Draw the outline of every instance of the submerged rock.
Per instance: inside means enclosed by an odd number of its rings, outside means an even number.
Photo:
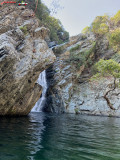
[[[51,49],[49,49],[47,44],[44,39],[49,31],[45,28],[39,26],[39,22],[37,18],[31,16],[33,13],[33,11],[28,9],[18,7],[13,5],[10,5],[6,7],[1,7],[0,14],[0,115],[27,115],[40,97],[42,89],[36,82],[38,78],[40,73],[47,68],[53,63],[55,59],[55,55],[53,53]]]

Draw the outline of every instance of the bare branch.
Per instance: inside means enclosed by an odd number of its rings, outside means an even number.
[[[109,109],[116,110],[111,103],[108,97],[107,96],[109,92],[110,94],[110,92],[115,90],[116,88],[116,78],[114,78],[114,88],[106,92],[105,96],[104,94],[105,101],[106,99],[108,106],[111,108]]]

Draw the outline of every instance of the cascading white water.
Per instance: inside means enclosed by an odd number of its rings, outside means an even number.
[[[42,93],[42,97],[37,101],[35,105],[31,111],[32,112],[41,112],[43,107],[45,103],[46,96],[47,86],[46,76],[46,72],[44,69],[44,71],[40,73],[37,83],[41,85],[43,89]]]

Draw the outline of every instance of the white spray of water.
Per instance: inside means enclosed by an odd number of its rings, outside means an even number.
[[[35,105],[31,111],[32,112],[41,112],[43,107],[45,103],[46,97],[47,85],[46,76],[46,72],[44,69],[44,71],[40,73],[37,83],[41,85],[43,89],[42,93],[42,97],[37,101]]]

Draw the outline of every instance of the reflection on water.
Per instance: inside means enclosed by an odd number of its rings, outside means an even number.
[[[45,120],[45,116],[43,113],[40,115],[38,115],[37,113],[27,117],[11,118],[1,118],[0,121],[0,160],[30,160],[28,159],[32,160],[34,155],[42,148],[41,143],[41,137],[42,133],[45,129],[45,127],[43,124],[44,118]]]
[[[120,160],[120,118],[101,117],[97,117],[76,115],[59,115],[39,113],[31,113],[28,117],[12,118],[1,118],[0,121],[0,160]]]

